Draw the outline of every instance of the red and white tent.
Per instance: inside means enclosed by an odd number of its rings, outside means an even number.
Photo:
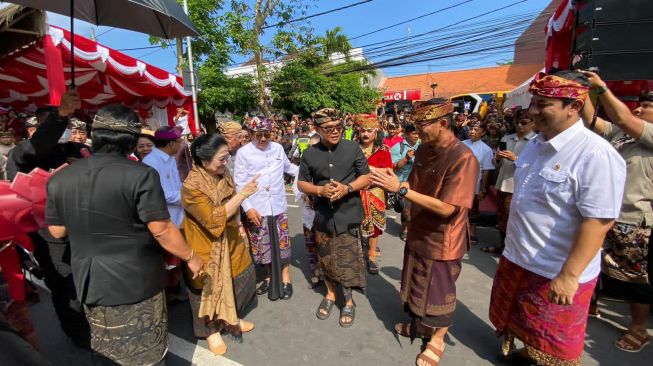
[[[82,101],[82,110],[93,111],[106,104],[120,102],[140,111],[151,111],[156,119],[162,123],[166,120],[171,126],[177,107],[183,107],[190,112],[189,125],[194,133],[191,93],[184,90],[182,78],[81,36],[75,34],[75,82]],[[70,32],[58,27],[50,26],[47,34],[36,42],[28,46],[0,59],[0,105],[9,105],[20,111],[33,111],[40,106],[49,105],[58,105],[60,98],[70,81],[70,63],[71,57]]]

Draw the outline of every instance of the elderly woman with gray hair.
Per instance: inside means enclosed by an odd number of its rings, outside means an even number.
[[[182,187],[182,203],[185,213],[182,229],[187,241],[203,262],[203,276],[193,279],[186,278],[189,289],[189,300],[193,315],[193,327],[196,338],[206,338],[210,349],[214,354],[223,355],[228,349],[221,336],[220,332],[227,332],[239,338],[243,332],[248,332],[254,329],[254,324],[242,319],[247,307],[255,297],[256,275],[248,249],[239,231],[237,216],[238,209],[242,202],[258,190],[257,175],[238,190],[226,166],[230,158],[227,142],[221,135],[202,135],[190,145],[194,164]]]

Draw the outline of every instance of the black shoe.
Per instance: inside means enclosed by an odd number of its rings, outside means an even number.
[[[282,288],[283,294],[282,299],[287,300],[288,300],[292,297],[293,293],[293,288],[292,283],[283,283],[283,287]]]
[[[375,260],[368,259],[367,264],[367,269],[369,274],[378,274],[379,270],[378,264],[377,264]]]
[[[401,239],[399,240],[406,241],[406,232],[401,232],[399,238]]]
[[[256,290],[256,294],[259,295],[267,294],[269,285],[269,280],[264,280],[258,287]]]

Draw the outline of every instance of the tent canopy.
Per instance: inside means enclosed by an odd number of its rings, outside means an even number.
[[[167,111],[167,118],[170,123],[176,107],[183,107],[188,110],[192,109],[191,93],[184,90],[182,78],[76,34],[74,57],[77,90],[82,100],[82,108],[91,111],[95,110],[106,104],[119,102],[140,110],[158,109]],[[51,104],[58,104],[58,99],[70,81],[70,65],[71,55],[70,42],[71,32],[58,27],[50,26],[46,35],[35,42],[15,52],[0,59],[0,104],[9,105],[18,110],[32,111],[41,106]]]

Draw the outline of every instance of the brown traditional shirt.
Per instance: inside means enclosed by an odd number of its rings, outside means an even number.
[[[411,189],[419,193],[434,197],[457,208],[452,215],[446,218],[441,217],[424,208],[417,204],[411,204],[411,221],[407,237],[407,248],[418,255],[432,260],[453,260],[462,258],[469,249],[469,232],[468,211],[471,207],[475,196],[479,164],[472,151],[455,138],[452,138],[446,147],[433,147],[428,144],[421,145],[415,155],[415,162],[408,180]]]

